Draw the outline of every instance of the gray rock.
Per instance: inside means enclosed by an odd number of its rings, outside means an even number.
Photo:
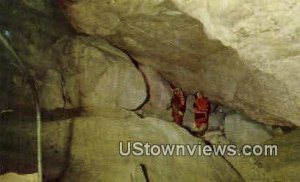
[[[238,144],[260,144],[272,138],[272,136],[268,131],[263,124],[257,122],[246,118],[243,116],[239,114],[231,114],[233,115],[228,115],[225,119],[225,123],[224,130],[226,138],[227,138],[231,141]]]
[[[151,144],[197,144],[201,139],[191,136],[187,131],[173,123],[169,123],[153,118],[149,118],[141,119],[135,116],[126,114],[123,117],[120,111],[118,117],[114,118],[100,117],[78,118],[74,120],[74,134],[71,152],[72,159],[69,169],[64,177],[70,181],[93,181],[96,179],[101,179],[101,181],[120,181],[129,182],[134,176],[138,179],[143,179],[141,176],[141,169],[136,167],[140,164],[144,164],[151,181],[186,181],[195,182],[200,180],[207,181],[239,181],[240,179],[232,169],[221,157],[189,156],[182,157],[170,156],[143,156],[137,157],[131,156],[125,157],[119,155],[119,142],[134,141],[148,142]],[[205,169],[205,172],[199,172],[200,169]],[[217,172],[222,170],[222,173]]]
[[[266,142],[265,144],[269,144],[272,145],[276,144],[277,148],[277,156],[257,156],[256,158],[261,168],[264,168],[267,172],[268,176],[269,176],[275,181],[299,181],[300,177],[300,173],[298,171],[300,170],[300,166],[299,162],[300,158],[300,132],[299,128],[289,133],[278,137],[277,137]]]
[[[233,114],[234,112],[235,111],[231,108],[224,106],[219,105],[218,107],[217,105],[216,112],[223,113],[225,115],[229,114]]]
[[[195,98],[195,96],[191,95],[187,95],[186,100],[186,110],[183,120],[183,126],[189,129],[190,131],[195,132],[197,131],[197,129],[195,125],[194,118],[193,105]]]
[[[139,65],[139,70],[143,73],[146,83],[148,87],[148,94],[147,103],[142,107],[143,113],[144,111],[144,116],[149,117],[153,117],[161,119],[167,121],[171,121],[173,120],[171,114],[171,99],[173,94],[173,90],[171,88],[169,83],[161,77],[161,76],[157,71],[150,67],[149,66]]]
[[[187,1],[179,0],[164,0],[149,1],[133,0],[113,1],[106,3],[95,1],[77,0],[76,3],[68,3],[66,10],[70,23],[79,31],[94,36],[103,36],[115,45],[125,50],[139,63],[150,66],[161,73],[166,79],[190,93],[202,90],[207,97],[220,103],[241,110],[253,119],[266,123],[290,126],[294,124],[300,126],[300,104],[299,43],[299,22],[297,17],[300,8],[294,0],[281,1],[277,0],[272,1],[273,7],[265,0],[258,9],[256,1],[249,1],[241,3],[237,0],[233,0],[225,4],[219,1],[202,0],[204,1],[194,0]],[[288,26],[285,22],[289,22]]]
[[[209,123],[208,130],[222,130],[224,128],[225,114],[220,112],[214,112],[209,115]]]
[[[128,56],[121,51],[115,48],[105,41],[101,39],[94,39],[82,37],[77,37],[77,39],[72,40],[69,47],[67,47],[68,51],[66,54],[71,58],[68,61],[64,66],[64,75],[66,82],[66,93],[69,98],[70,104],[80,105],[85,110],[89,112],[97,112],[104,108],[115,108],[119,107],[131,110],[136,109],[144,103],[147,97],[146,85],[142,74],[137,70]]]
[[[148,87],[148,101],[144,107],[142,108],[147,108],[153,110],[161,110],[163,111],[168,110],[166,109],[170,107],[171,100],[173,93],[173,91],[169,83],[161,77],[161,76],[157,71],[152,68],[148,66],[141,65],[140,64],[139,69],[143,74]]]

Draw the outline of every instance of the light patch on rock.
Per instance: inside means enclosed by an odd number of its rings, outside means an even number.
[[[6,173],[8,174],[0,175],[0,181],[3,182],[22,182],[20,181],[25,182],[35,182],[39,181],[37,179],[37,174],[30,174],[22,175],[14,173]]]
[[[233,143],[240,144],[261,144],[266,141],[272,138],[272,136],[268,131],[263,124],[259,123],[255,122],[257,121],[250,120],[239,114],[234,114],[226,116],[224,130],[226,138],[233,142]]]

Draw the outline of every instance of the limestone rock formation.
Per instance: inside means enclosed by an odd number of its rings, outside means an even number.
[[[51,122],[45,123],[43,128],[44,168],[45,176],[48,180],[58,178],[64,181],[74,181],[78,182],[85,181],[131,181],[132,178],[141,178],[141,170],[136,168],[142,164],[147,167],[146,168],[150,181],[197,181],[201,180],[208,181],[241,181],[238,175],[220,156],[200,156],[196,155],[192,156],[144,156],[120,156],[120,141],[124,142],[124,151],[127,147],[126,142],[139,141],[143,143],[149,142],[151,144],[194,144],[199,145],[199,142],[205,145],[201,139],[193,137],[185,130],[172,123],[164,122],[158,119],[152,118],[141,119],[133,113],[123,110],[106,110],[101,116],[95,117],[81,117],[70,120]],[[35,160],[30,160],[35,157],[35,137],[33,131],[34,125],[25,122],[11,122],[6,124],[7,128],[1,128],[0,137],[2,147],[6,147],[6,153],[0,153],[0,157],[5,159],[3,170],[12,170],[21,172],[25,170],[29,172],[29,165],[34,171]],[[18,136],[9,136],[8,134],[18,128]],[[13,147],[9,145],[13,142],[15,146],[20,147]],[[25,157],[27,160],[20,160]],[[118,115],[114,114],[118,111]],[[22,140],[18,139],[22,136]]]
[[[80,107],[90,112],[98,112],[100,109],[118,107],[130,110],[136,109],[145,102],[147,95],[146,87],[144,79],[142,75],[135,67],[127,55],[121,51],[113,47],[105,41],[95,38],[78,37],[77,39],[73,39],[66,49],[66,54],[69,58],[63,62],[63,72],[65,83],[66,95],[69,96],[69,102],[74,103],[78,103]]]
[[[56,118],[51,121],[42,120],[42,134],[44,177],[50,181],[145,181],[147,171],[149,181],[263,181],[297,181],[299,177],[299,130],[286,134],[285,129],[295,125],[300,126],[300,64],[299,60],[300,20],[300,3],[296,0],[272,0],[268,1],[252,0],[74,0],[42,1],[26,0],[0,0],[0,33],[5,36],[36,80],[42,108],[51,113],[57,110],[78,109],[77,115],[68,115],[67,119]],[[12,58],[4,47],[0,46],[0,102],[0,173],[12,172],[23,174],[31,174],[36,172],[36,127],[33,116],[14,118],[20,112],[9,109],[33,110],[32,92],[26,83],[25,73],[13,64]],[[278,144],[279,155],[275,157],[221,156],[132,156],[122,157],[119,153],[119,142],[136,141],[158,144],[204,144],[203,140],[212,144],[229,144],[228,139],[237,144],[255,144],[259,143]],[[193,104],[195,92],[201,91],[214,103],[221,106],[216,107],[210,118],[211,129],[216,131],[206,132],[202,139],[194,137],[186,129],[197,132],[194,122]],[[182,88],[187,95],[187,110],[184,119],[184,128],[168,121],[172,120],[169,105],[172,94],[170,84]],[[0,181],[11,180],[25,181],[27,177],[31,179],[36,175],[19,176],[14,173],[8,173],[0,177]],[[274,125],[280,125],[289,127],[272,126],[267,129],[264,125],[253,120]],[[225,116],[225,136],[221,128]],[[135,115],[140,112],[144,119]]]
[[[250,120],[239,114],[231,114],[233,115],[228,115],[225,119],[225,123],[224,130],[226,138],[235,143],[243,145],[246,144],[260,144],[272,138],[272,136],[270,132],[265,128],[265,126],[260,123],[255,122]]]
[[[191,95],[187,95],[186,98],[186,110],[183,120],[183,126],[187,128],[192,131],[196,131],[197,130],[194,120],[194,110],[193,106],[195,98],[195,96]]]
[[[169,83],[161,77],[161,75],[156,71],[153,68],[142,65],[141,66],[140,64],[139,69],[143,74],[147,83],[148,87],[149,96],[148,101],[146,105],[150,105],[147,107],[149,107],[154,110],[165,110],[170,107],[170,103],[173,93],[172,89]]]
[[[172,89],[170,85],[159,73],[149,66],[139,65],[139,69],[142,73],[144,75],[145,81],[147,85],[148,95],[147,101],[143,107],[142,108],[143,114],[144,116],[160,118],[160,119],[168,121],[172,121],[171,112],[171,101],[173,93]]]
[[[168,80],[188,92],[194,92],[201,89],[210,99],[243,111],[252,118],[264,122],[279,125],[300,125],[300,115],[298,111],[300,107],[299,84],[300,75],[299,52],[299,20],[297,15],[300,7],[299,2],[292,0],[283,1],[274,0],[270,3],[266,1],[262,3],[258,1],[209,1],[193,0],[189,1],[173,0],[142,1],[138,0],[110,1],[78,0],[67,4],[66,14],[74,28],[78,31],[93,35],[104,37],[111,42],[126,51],[139,62],[151,66],[158,71]]]
[[[209,117],[209,125],[208,130],[220,130],[224,129],[224,126],[225,114],[220,112],[213,112],[215,113],[211,113]]]
[[[136,166],[143,163],[146,167],[149,175],[150,181],[192,181],[207,180],[214,181],[225,180],[231,178],[232,181],[239,180],[238,176],[225,164],[227,163],[219,158],[198,156],[175,157],[165,156],[149,157],[145,156],[137,157],[132,156],[128,157],[122,157],[119,153],[119,141],[135,141],[148,142],[152,144],[175,144],[179,143],[192,144],[197,144],[200,140],[191,136],[189,133],[174,124],[167,123],[157,119],[147,118],[143,120],[135,117],[121,119],[99,118],[82,118],[75,121],[74,133],[78,133],[74,138],[72,145],[72,159],[71,168],[67,171],[66,178],[70,177],[71,181],[79,177],[85,181],[89,179],[102,179],[105,181],[130,181],[130,177],[135,170]],[[220,175],[216,175],[218,170],[228,171]],[[83,162],[81,161],[89,156],[90,160]],[[205,173],[199,173],[199,169],[204,169]],[[96,171],[92,171],[89,169],[100,169]],[[86,132],[90,133],[94,133],[94,135],[87,134]],[[87,150],[92,147],[94,150]],[[75,166],[80,165],[82,166],[79,168]],[[108,136],[103,139],[103,135]],[[83,143],[86,147],[82,148]],[[99,127],[96,126],[99,122]],[[108,166],[114,166],[113,168]]]
[[[120,50],[99,38],[76,36],[59,13],[59,8],[48,2],[35,3],[31,1],[19,1],[15,4],[11,2],[1,2],[2,13],[5,18],[0,20],[6,26],[2,28],[7,32],[6,37],[21,58],[26,64],[30,72],[36,79],[41,100],[41,107],[46,110],[83,108],[88,111],[93,112],[105,107],[121,107],[130,110],[135,109],[144,103],[147,96],[145,82],[143,76],[135,67],[128,56]],[[13,96],[11,92],[12,99],[6,104],[13,108],[19,105],[23,108],[30,108],[29,100],[33,100],[31,94],[30,88],[26,86],[26,79],[20,70],[15,71],[15,68],[9,64],[13,58],[8,55],[4,58],[6,65],[10,65],[6,80],[13,80],[10,89],[17,93]],[[14,9],[16,13],[9,11],[6,9]],[[43,11],[44,7],[48,11]],[[48,28],[52,25],[54,28]],[[39,20],[39,24],[35,23]],[[18,31],[22,28],[22,32]]]
[[[299,143],[299,136],[300,132],[298,128],[297,130],[293,131],[290,133],[277,138],[275,138],[264,143],[273,145],[276,144],[278,149],[278,154],[276,157],[260,156],[256,157],[256,159],[261,167],[265,169],[269,174],[268,175],[273,179],[275,179],[279,181],[295,181],[299,180],[300,176],[300,174],[296,171],[298,171],[300,166],[298,160],[299,162],[299,150],[300,152]]]
[[[255,157],[251,156],[237,156],[233,157],[227,156],[226,158],[240,173],[246,181],[298,181],[299,177],[300,177],[298,172],[299,168],[299,140],[299,128],[287,134],[270,140],[264,143],[273,146],[276,144],[277,148],[277,156],[273,150],[273,156],[263,156],[265,155]]]

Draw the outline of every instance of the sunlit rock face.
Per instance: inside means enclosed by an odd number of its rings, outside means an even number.
[[[185,91],[191,93],[201,89],[210,99],[243,111],[252,118],[262,122],[283,125],[300,125],[300,86],[299,82],[300,77],[299,46],[299,21],[297,14],[299,14],[299,2],[293,0],[268,2],[252,1],[240,1],[164,0],[124,0],[120,1],[114,0],[101,1],[91,0],[79,0],[72,3],[66,3],[66,14],[71,23],[76,30],[91,35],[101,36],[120,48],[127,51],[134,59],[140,63],[151,66],[162,74],[161,75],[175,85],[182,87]]]

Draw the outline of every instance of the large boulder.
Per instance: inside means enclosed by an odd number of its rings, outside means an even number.
[[[153,110],[162,111],[167,110],[170,106],[173,93],[170,83],[167,82],[157,71],[150,67],[142,65],[141,66],[140,64],[139,69],[142,73],[143,74],[148,87],[149,96],[147,104],[146,104],[148,108]]]
[[[300,151],[299,144],[299,140],[300,130],[298,129],[284,135],[271,139],[264,143],[264,145],[260,145],[265,152],[268,151],[268,154],[272,150],[266,148],[268,147],[276,145],[277,149],[277,155],[275,155],[275,151],[273,150],[273,155],[264,155],[256,156],[226,156],[226,158],[240,173],[246,181],[298,181],[300,177],[298,172],[300,168],[299,161]]]
[[[142,73],[144,76],[147,86],[148,92],[148,96],[146,104],[141,108],[143,113],[142,114],[143,116],[150,117],[148,116],[159,118],[163,120],[170,121],[172,121],[171,108],[171,101],[173,93],[170,83],[167,82],[157,71],[152,68],[148,66],[143,65],[139,65],[139,69]]]
[[[158,144],[166,144],[205,145],[202,140],[191,135],[187,131],[173,123],[164,122],[158,119],[152,118],[140,119],[134,113],[118,109],[120,110],[103,110],[104,113],[97,117],[81,117],[63,121],[56,121],[44,123],[43,128],[43,149],[44,153],[43,157],[44,175],[46,179],[51,180],[57,179],[61,181],[118,181],[127,182],[137,179],[145,180],[146,172],[150,181],[202,181],[241,181],[240,177],[224,159],[218,156],[210,156],[198,155],[188,156],[187,150],[185,156],[163,156],[162,154],[158,156],[122,156],[120,153],[120,142],[123,142],[123,152],[127,151],[127,142],[134,142],[138,141],[143,143]],[[23,122],[11,122],[7,123],[5,128],[1,127],[0,138],[1,147],[0,156],[3,161],[2,172],[13,171],[23,173],[31,173],[35,170],[36,164],[35,160],[36,148],[35,126],[24,120]],[[18,128],[18,133],[14,135],[10,134]]]
[[[105,41],[103,39],[79,37],[75,39],[72,39],[68,46],[66,47],[65,52],[67,58],[62,63],[66,94],[68,96],[70,104],[74,103],[88,112],[97,112],[101,109],[106,108],[114,108],[118,107],[130,110],[136,109],[144,103],[147,97],[146,85],[143,76],[136,68],[128,56],[121,51],[115,48]]]
[[[256,157],[256,159],[261,168],[264,168],[265,170],[272,179],[276,179],[278,181],[298,181],[300,178],[300,174],[296,171],[299,171],[300,167],[299,162],[299,155],[300,157],[299,150],[300,152],[299,140],[300,130],[298,129],[289,133],[265,142],[265,144],[273,145],[276,144],[278,152],[278,155],[274,157],[264,156],[260,156]]]
[[[238,114],[234,114],[226,116],[225,121],[224,130],[226,138],[235,143],[243,145],[244,144],[260,144],[272,138],[271,134],[264,125],[255,121],[249,119],[242,115]]]
[[[300,107],[299,81],[300,77],[299,72],[300,67],[299,60],[299,32],[297,28],[300,24],[298,19],[295,15],[299,13],[299,3],[294,0],[285,1],[273,0],[272,3],[256,1],[208,1],[193,0],[189,1],[177,0],[161,0],[153,1],[131,0],[102,2],[93,0],[79,0],[75,2],[67,3],[65,12],[74,28],[79,31],[92,35],[102,36],[126,51],[139,62],[151,66],[162,74],[165,78],[186,91],[191,93],[201,89],[210,99],[240,110],[247,114],[252,118],[263,122],[280,125],[300,125],[300,115],[298,111]],[[285,22],[289,22],[287,26]]]
[[[192,136],[186,131],[175,124],[164,122],[158,119],[150,118],[141,119],[135,116],[128,116],[121,118],[111,118],[101,117],[79,118],[75,120],[74,127],[74,135],[71,147],[71,159],[70,167],[67,171],[65,177],[69,181],[92,181],[96,179],[103,181],[132,181],[132,178],[141,178],[141,173],[145,176],[141,171],[141,165],[145,166],[145,169],[150,181],[197,181],[201,180],[206,181],[226,181],[230,179],[232,181],[237,181],[241,180],[235,171],[220,157],[190,156],[164,156],[162,155],[150,157],[144,154],[143,156],[121,156],[119,143],[124,141],[123,146],[127,149],[127,142],[133,142],[138,141],[143,143],[158,144],[187,144],[191,145],[203,141]],[[203,173],[198,171],[203,169]],[[217,172],[222,170],[222,173]]]

